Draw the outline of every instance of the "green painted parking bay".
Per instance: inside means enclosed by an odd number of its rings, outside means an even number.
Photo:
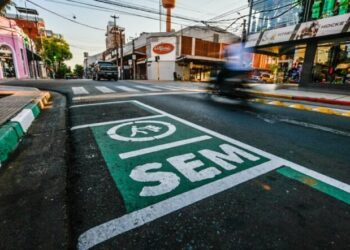
[[[256,148],[160,110],[137,101],[127,101],[128,105],[147,111],[149,115],[94,124],[87,124],[74,129],[90,128],[117,188],[121,194],[128,213],[120,217],[90,229],[79,237],[78,249],[87,249],[113,237],[133,229],[192,204],[280,168],[280,173],[291,179],[292,175],[287,175],[291,170],[299,172],[297,181],[311,180],[317,181],[320,187],[318,191],[333,190],[327,193],[335,198],[346,202],[350,201],[350,185],[339,181]]]
[[[270,159],[227,142],[181,123],[168,117],[162,117],[157,119],[145,120],[126,123],[115,126],[108,125],[92,128],[95,137],[112,176],[124,199],[127,210],[131,212],[151,205],[168,198],[185,192],[244,170],[261,165],[270,161]],[[132,137],[133,133],[139,127],[139,132]],[[157,134],[164,137],[156,139]],[[166,134],[170,130],[171,134]]]

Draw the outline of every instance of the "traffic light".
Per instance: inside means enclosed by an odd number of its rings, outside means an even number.
[[[24,43],[27,48],[29,45],[29,40],[26,36],[24,39]]]
[[[160,60],[160,56],[155,56],[155,62],[158,62]]]

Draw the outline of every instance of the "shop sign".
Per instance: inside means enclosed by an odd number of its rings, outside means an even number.
[[[255,34],[249,35],[246,42],[245,47],[250,48],[248,47],[253,47],[257,45],[258,41],[259,38],[261,33],[257,33]]]
[[[296,26],[294,25],[290,26],[277,29],[271,30],[264,32],[264,33],[259,44],[260,45],[272,44],[277,43],[289,41],[294,31]]]
[[[154,53],[162,55],[171,53],[174,49],[175,48],[173,44],[167,43],[161,43],[157,45],[153,48],[153,51]]]
[[[350,16],[350,14],[343,14],[345,15],[341,15],[333,17],[326,18],[318,20],[310,21],[311,22],[302,23],[296,34],[295,38],[292,40],[297,40],[315,37],[325,36],[330,35],[342,33],[344,28],[347,23]],[[348,33],[349,30],[344,31]]]

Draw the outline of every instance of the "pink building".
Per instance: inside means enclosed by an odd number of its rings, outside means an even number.
[[[25,79],[30,77],[26,48],[24,42],[24,37],[27,37],[17,25],[16,22],[0,16],[0,80],[10,78]]]

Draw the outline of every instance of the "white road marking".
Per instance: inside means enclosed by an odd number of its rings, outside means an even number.
[[[344,191],[350,193],[350,185],[339,181],[281,158],[231,138],[195,124],[145,104],[138,101],[132,101],[136,104],[144,107],[148,110],[155,112],[168,117],[212,136],[223,140],[264,157],[271,160],[270,161],[227,177],[218,180],[200,187],[178,195],[168,199],[110,221],[95,227],[80,235],[78,242],[78,249],[88,249],[125,232],[129,231],[133,229],[185,207],[245,182],[284,166],[290,167],[296,170]]]
[[[140,93],[135,93],[129,94],[131,93],[112,94],[100,95],[81,96],[72,98],[73,102],[81,101],[90,100],[88,101],[97,100],[103,100],[120,98],[139,97],[152,96],[171,95],[189,95],[201,93],[205,93],[209,92],[205,90],[199,91],[194,91],[182,90],[184,91],[170,92],[154,92],[144,93],[146,92]]]
[[[344,136],[350,137],[350,133],[344,131],[338,130],[331,128],[315,124],[314,124],[303,122],[287,119],[280,119],[280,121],[286,123],[300,126],[308,128],[310,128],[322,131]]]
[[[200,136],[194,138],[182,140],[165,144],[155,146],[138,150],[119,154],[120,159],[126,159],[151,153],[158,152],[164,150],[173,148],[198,142],[208,140],[213,138],[210,136]]]
[[[118,101],[112,102],[96,103],[88,104],[74,105],[69,108],[74,108],[89,107],[94,106],[109,105],[118,104],[125,103],[129,103],[133,102],[132,100],[129,100],[125,101]]]
[[[73,90],[74,95],[89,94],[89,92],[83,87],[72,87],[72,92]]]
[[[274,170],[280,167],[282,163],[278,161],[271,161],[260,165],[240,172],[189,191],[175,196],[161,202],[112,220],[89,230],[81,235],[78,240],[78,249],[83,250],[91,248],[118,235],[139,227],[147,223],[155,220],[192,204],[219,193],[262,175]]]
[[[342,190],[348,193],[350,193],[350,185],[342,182],[330,177],[319,173],[315,171],[296,164],[294,163],[289,162],[288,167],[289,167],[297,171],[302,173],[315,179]]]
[[[139,90],[132,88],[124,86],[116,86],[116,88],[117,88],[124,91],[129,92],[141,92]]]
[[[95,88],[102,92],[103,93],[114,93],[117,92],[107,87],[103,86],[96,86]]]
[[[213,136],[221,139],[248,150],[257,154],[273,160],[279,161],[283,161],[285,166],[292,166],[292,168],[307,175],[309,174],[304,170],[307,170],[315,173],[323,178],[329,182],[326,183],[344,191],[349,192],[350,190],[350,185],[339,181],[306,168],[299,165],[276,156],[259,149],[253,147],[241,142],[216,132],[200,126],[192,123],[183,119],[167,113],[165,112],[135,100],[133,101],[139,105],[143,106],[148,109],[166,116],[199,130]]]
[[[183,88],[176,87],[172,87],[162,86],[157,86],[157,88],[159,88],[169,90],[174,90],[172,91],[178,90]]]
[[[138,88],[150,91],[160,91],[162,90],[150,87],[138,85],[134,86],[137,88]]]
[[[163,115],[156,115],[152,116],[140,117],[136,118],[128,119],[113,121],[104,122],[88,124],[81,125],[72,127],[71,130],[71,131],[85,128],[92,127],[101,126],[105,125],[116,124],[130,122],[142,120],[149,119],[160,118],[165,116]]]

